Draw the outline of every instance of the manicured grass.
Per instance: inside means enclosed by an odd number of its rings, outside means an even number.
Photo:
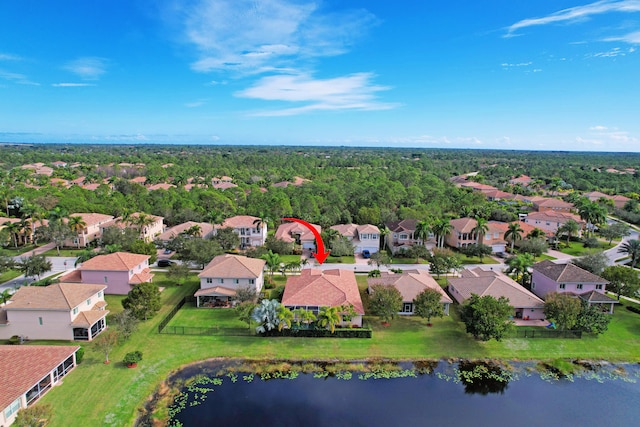
[[[538,262],[545,260],[550,260],[552,261],[558,259],[555,257],[551,256],[547,254],[543,254],[538,257],[535,258],[535,261]]]
[[[4,283],[13,279],[21,275],[22,274],[19,270],[10,269],[0,274],[0,284]]]
[[[24,254],[27,255],[27,253],[35,249],[35,246],[30,244],[25,246],[20,246],[16,248],[12,246],[0,247],[0,256],[7,256],[12,257],[19,256]]]
[[[607,250],[613,248],[614,244],[609,245],[608,242],[600,240],[601,246],[598,248],[585,248],[581,242],[571,241],[568,247],[566,245],[566,241],[559,243],[559,251],[566,254],[574,256],[581,256],[585,255],[591,251],[595,249],[600,250]]]
[[[248,325],[238,319],[237,315],[234,309],[230,308],[197,308],[194,302],[183,306],[169,323],[168,326],[206,327],[233,328],[246,328],[248,331]]]
[[[156,284],[167,287],[162,294],[163,308],[154,318],[143,323],[130,340],[111,351],[111,365],[103,365],[103,355],[94,351],[92,343],[83,344],[87,350],[83,363],[64,380],[64,384],[53,388],[42,401],[53,404],[55,414],[50,426],[85,426],[90,425],[119,426],[132,425],[139,407],[169,373],[189,363],[214,357],[250,358],[263,360],[286,359],[304,360],[313,359],[349,359],[388,358],[392,359],[457,358],[547,359],[564,358],[587,358],[635,362],[640,361],[640,315],[631,312],[618,305],[608,331],[599,337],[585,336],[582,340],[506,338],[502,341],[479,342],[467,335],[459,318],[457,305],[451,308],[451,316],[440,319],[432,319],[433,327],[426,327],[426,321],[417,317],[403,317],[392,320],[390,327],[382,327],[379,318],[367,316],[365,320],[374,330],[373,339],[267,338],[251,336],[197,336],[161,335],[157,333],[157,325],[166,314],[183,296],[194,292],[198,285],[194,276],[184,287],[172,286],[162,274],[157,274]],[[188,308],[178,313],[171,323],[186,322],[196,325],[200,322],[237,325],[230,310],[197,310]],[[143,359],[136,369],[127,369],[120,361],[125,353],[134,350],[142,350]],[[109,310],[116,312],[122,297],[108,296]],[[366,276],[358,274],[357,279],[360,289],[366,288]]]
[[[351,264],[355,264],[355,257],[353,256],[346,256],[338,257],[328,256],[326,260],[323,262],[328,263],[332,263]]]
[[[461,263],[464,264],[499,264],[499,262],[492,258],[493,257],[487,256],[483,257],[481,261],[479,257],[471,257],[460,253]]]
[[[296,262],[300,262],[301,260],[301,256],[299,255],[279,255],[281,262],[285,264],[290,263]]]
[[[427,264],[430,263],[426,260],[419,258],[418,259],[414,258],[407,258],[394,256],[392,259],[392,263],[395,264]]]
[[[62,248],[61,247],[60,252],[58,255],[58,251],[54,248],[44,253],[45,256],[52,257],[58,257],[56,256],[65,257],[75,257],[80,256],[78,255],[86,249],[84,248],[78,249]]]

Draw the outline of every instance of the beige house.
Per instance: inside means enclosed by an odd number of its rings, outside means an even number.
[[[64,244],[65,246],[84,247],[88,246],[91,241],[99,240],[102,236],[102,232],[104,225],[109,223],[114,220],[114,216],[97,213],[75,213],[70,215],[70,217],[80,217],[85,224],[76,237],[66,240]]]
[[[203,270],[198,276],[200,280],[200,288],[194,295],[197,300],[197,307],[207,307],[226,306],[235,298],[237,289],[246,288],[253,288],[258,296],[262,289],[264,281],[264,268],[266,261],[261,259],[251,258],[237,255],[225,254],[214,258]]]
[[[302,224],[295,222],[287,222],[280,225],[276,231],[275,236],[276,239],[289,243],[300,245],[303,250],[316,251],[316,243],[314,233]],[[320,234],[321,232],[321,225],[311,224]]]
[[[214,236],[217,232],[217,230],[224,228],[232,228],[235,233],[240,237],[240,248],[244,249],[248,247],[255,247],[264,245],[267,235],[267,224],[262,222],[261,218],[247,215],[241,215],[228,218],[221,224],[214,227]]]
[[[417,220],[411,219],[405,219],[405,220],[389,222],[384,225],[391,231],[386,237],[388,246],[391,248],[392,253],[395,253],[402,249],[408,249],[415,244],[420,243],[419,239],[415,238],[414,234],[416,230]]]
[[[574,214],[561,212],[547,211],[540,212],[532,212],[524,219],[524,223],[544,231],[548,233],[555,234],[560,227],[570,220],[573,220],[577,222],[580,228],[579,235],[586,224],[580,217]]]
[[[102,225],[103,230],[108,227],[117,227],[122,229],[127,228],[132,228],[140,231],[140,239],[141,239],[147,242],[151,242],[164,231],[163,217],[159,216],[142,213],[132,213],[126,221],[122,217],[118,217]],[[148,224],[142,226],[138,224],[141,221],[141,217],[148,220]]]
[[[444,308],[445,314],[449,315],[449,307],[453,302],[442,288],[432,277],[426,270],[406,270],[399,274],[388,272],[382,272],[380,277],[367,279],[369,294],[372,290],[372,286],[376,285],[393,286],[401,293],[403,301],[403,306],[400,315],[410,315],[414,314],[414,306],[413,302],[416,297],[426,289],[431,289],[435,290],[441,294],[441,302]]]
[[[329,228],[335,230],[350,241],[353,245],[354,249],[354,253],[358,254],[363,252],[363,250],[367,250],[372,254],[378,252],[380,244],[380,231],[378,227],[370,224],[361,225],[351,224],[344,224],[332,226]]]
[[[32,340],[73,340],[90,341],[106,328],[105,319],[109,311],[105,310],[106,304],[104,297],[105,285],[69,283],[59,283],[43,287],[27,286],[19,288],[7,303],[0,310],[0,339],[7,339],[15,335],[26,337]]]
[[[574,205],[559,199],[553,198],[549,198],[539,197],[541,198],[536,198],[532,201],[534,209],[535,209],[539,212],[554,211],[552,212],[570,213],[574,209]]]
[[[513,316],[515,319],[532,320],[539,320],[545,318],[544,311],[544,301],[520,285],[508,276],[501,272],[491,270],[485,271],[478,267],[472,270],[466,269],[462,271],[459,278],[448,278],[448,285],[449,294],[461,305],[474,294],[481,297],[488,295],[496,298],[505,297],[509,300],[509,304],[514,308]]]
[[[211,238],[214,234],[214,226],[209,223],[202,223],[198,222],[188,221],[189,222],[182,223],[167,229],[162,233],[156,237],[156,239],[164,242],[168,242],[172,240],[176,237],[187,232],[194,227],[199,227],[200,233],[198,237],[203,239],[207,239]]]
[[[62,380],[76,365],[76,353],[80,346],[0,345],[0,364],[4,367],[0,371],[0,426],[9,427],[15,420],[19,411],[30,406],[35,403],[47,392],[53,387],[62,384]]]

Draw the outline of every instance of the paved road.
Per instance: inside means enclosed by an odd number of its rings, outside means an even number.
[[[65,271],[73,268],[76,258],[74,257],[46,257],[52,264],[52,270],[44,274],[40,278],[42,279]],[[2,292],[6,289],[14,290],[21,286],[32,283],[35,279],[31,277],[30,278],[26,278],[22,275],[18,277],[2,284],[0,284],[0,292]],[[20,257],[16,257],[19,262]],[[32,254],[29,251],[29,256]]]

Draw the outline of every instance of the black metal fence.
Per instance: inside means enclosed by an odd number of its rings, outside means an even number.
[[[167,325],[173,318],[183,305],[188,302],[195,302],[196,298],[192,296],[184,296],[165,317],[158,326],[158,333],[163,333],[163,331]]]
[[[213,336],[251,336],[255,335],[253,329],[243,328],[232,328],[224,327],[226,328],[210,327],[198,327],[182,326],[176,325],[178,326],[165,326],[159,333],[172,335]]]
[[[583,332],[579,330],[555,330],[539,329],[535,330],[527,329],[517,329],[508,335],[512,338],[558,338],[581,339]]]

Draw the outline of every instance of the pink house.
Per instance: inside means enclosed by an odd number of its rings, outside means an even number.
[[[105,293],[123,295],[127,294],[133,286],[145,282],[151,282],[154,275],[150,272],[149,265],[149,256],[145,255],[122,252],[117,252],[106,255],[99,255],[83,263],[75,270],[61,277],[61,281],[81,283],[100,283],[107,286]]]
[[[361,225],[351,224],[344,224],[332,226],[329,228],[335,230],[350,241],[353,245],[355,254],[362,253],[363,250],[367,250],[372,254],[378,252],[380,243],[380,231],[378,227],[370,224]]]
[[[114,216],[96,213],[75,213],[70,215],[70,217],[80,217],[85,224],[76,237],[66,240],[64,244],[66,246],[73,246],[86,247],[91,242],[100,239],[102,236],[102,232],[104,225],[110,223],[114,218]]]
[[[109,227],[117,227],[122,229],[127,228],[131,228],[139,230],[141,239],[147,242],[151,242],[164,231],[163,217],[159,216],[136,212],[136,213],[131,214],[127,220],[124,220],[121,216],[101,225],[103,229]],[[148,220],[146,225],[142,225],[137,224],[143,219]]]
[[[535,198],[532,203],[535,209],[539,212],[552,211],[556,212],[569,213],[574,209],[574,205],[559,199],[553,198]]]
[[[578,297],[585,301],[590,305],[599,305],[609,313],[613,313],[613,307],[618,301],[609,297],[605,294],[608,281],[598,276],[571,263],[563,264],[556,264],[549,260],[545,260],[534,265],[533,270],[531,287],[533,292],[542,298],[551,292],[562,293],[569,293]]]
[[[520,285],[502,272],[494,271],[486,271],[479,268],[471,270],[466,269],[461,272],[460,278],[448,278],[448,289],[451,296],[461,305],[474,294],[481,296],[489,295],[496,298],[505,297],[509,299],[509,303],[514,309],[513,317],[516,319],[531,320],[539,320],[545,318],[544,311],[544,301]]]
[[[580,230],[585,226],[585,222],[577,215],[569,213],[552,211],[544,211],[542,212],[532,212],[524,219],[524,223],[544,231],[551,234],[555,234],[560,227],[570,220],[573,220],[578,223]]]

